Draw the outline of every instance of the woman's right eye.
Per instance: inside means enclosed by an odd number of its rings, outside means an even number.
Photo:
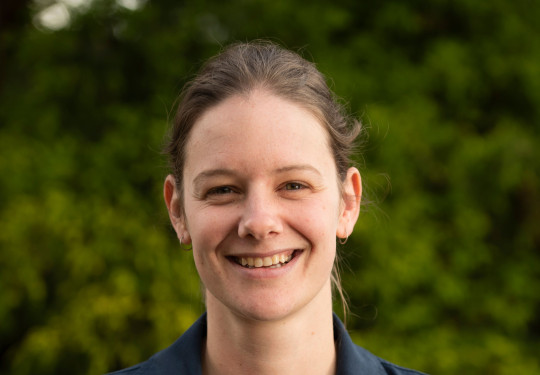
[[[206,193],[203,199],[209,204],[214,204],[219,205],[231,203],[236,201],[239,197],[239,190],[234,187],[225,185],[223,186],[218,186],[210,188]]]
[[[210,190],[209,189],[206,195],[208,196],[215,195],[224,195],[234,193],[234,191],[231,187],[227,186],[221,186],[212,188]]]

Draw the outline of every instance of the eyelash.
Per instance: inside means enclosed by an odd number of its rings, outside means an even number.
[[[206,194],[207,196],[212,195],[224,195],[236,192],[229,186],[219,186],[217,187],[211,188]],[[226,192],[223,190],[227,190]]]
[[[285,190],[292,191],[297,190],[301,190],[306,188],[308,187],[304,184],[299,182],[287,182],[284,186]],[[291,187],[293,188],[290,188]]]
[[[236,193],[235,189],[229,186],[218,186],[208,190],[205,196],[222,196],[231,194]],[[297,191],[302,190],[308,188],[307,185],[299,182],[288,182],[284,184],[279,190],[284,189],[282,190],[289,191]]]

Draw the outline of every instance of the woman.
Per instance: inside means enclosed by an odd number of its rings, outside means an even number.
[[[411,374],[416,372],[395,366],[354,345],[338,318],[332,314],[332,282],[338,280],[333,270],[336,253],[336,238],[345,240],[352,232],[359,213],[362,189],[359,171],[350,165],[349,154],[361,125],[346,118],[317,69],[298,55],[266,41],[233,45],[207,63],[196,78],[184,90],[166,150],[170,158],[172,173],[165,179],[164,196],[171,222],[181,244],[192,246],[195,264],[204,287],[207,312],[174,344],[143,363],[118,373],[133,374]]]

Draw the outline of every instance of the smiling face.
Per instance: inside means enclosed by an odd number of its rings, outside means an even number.
[[[347,236],[356,220],[354,205],[343,201],[334,161],[328,145],[326,130],[311,113],[295,104],[262,91],[254,91],[248,97],[234,96],[205,112],[194,125],[187,143],[182,202],[174,188],[174,180],[170,175],[165,185],[165,196],[173,224],[180,239],[192,243],[195,263],[206,290],[207,298],[238,315],[258,320],[275,320],[285,317],[313,303],[331,303],[329,279],[336,251],[336,235]],[[359,195],[351,185],[356,178],[356,189],[359,190],[359,174],[353,167],[345,182],[345,189]],[[185,216],[175,211],[176,201],[182,206]]]

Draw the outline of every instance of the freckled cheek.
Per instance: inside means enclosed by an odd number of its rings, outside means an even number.
[[[215,272],[215,267],[209,268],[210,263],[206,262],[205,254],[201,253],[194,249],[194,254],[193,252],[195,266],[199,275],[203,285],[205,286],[213,284],[213,281],[218,274],[219,273]]]
[[[194,249],[206,253],[214,251],[219,244],[229,235],[234,226],[229,215],[213,211],[204,215],[200,214],[195,217],[192,217],[189,223],[189,229]],[[201,257],[205,255],[202,253]]]
[[[292,226],[294,227],[312,242],[320,243],[322,241],[325,247],[334,242],[337,220],[335,219],[336,213],[332,210],[328,210],[327,207],[319,206],[319,207],[303,210],[297,210],[294,216],[294,220],[291,220]]]

